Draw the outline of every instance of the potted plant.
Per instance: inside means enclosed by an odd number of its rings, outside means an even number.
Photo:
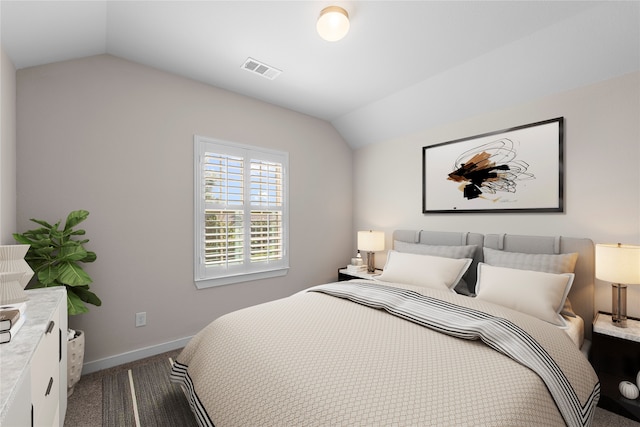
[[[103,302],[89,289],[92,279],[83,269],[80,263],[88,263],[96,261],[96,253],[86,250],[84,246],[89,240],[77,238],[86,234],[84,229],[73,229],[88,217],[89,212],[84,209],[70,212],[64,224],[64,228],[60,229],[61,220],[52,225],[42,220],[30,219],[41,227],[12,235],[18,243],[31,245],[26,255],[25,259],[35,274],[35,281],[30,287],[65,286],[67,291],[67,307],[69,315],[76,315],[89,311],[85,303],[100,306]],[[69,331],[68,340],[68,396],[73,392],[73,388],[80,378],[84,356],[84,333],[80,331]]]

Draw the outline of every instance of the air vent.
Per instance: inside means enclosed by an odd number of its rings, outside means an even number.
[[[282,73],[282,71],[273,67],[256,60],[252,58],[247,58],[247,59],[241,68],[248,71],[262,76],[270,80],[272,80]]]

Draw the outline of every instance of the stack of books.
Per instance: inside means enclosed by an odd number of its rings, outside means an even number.
[[[8,343],[18,332],[24,323],[26,318],[25,312],[26,304],[27,303],[24,302],[15,304],[2,306],[0,308],[0,344]]]
[[[363,265],[354,265],[350,264],[346,266],[348,273],[359,273],[366,272],[367,270],[367,266]]]

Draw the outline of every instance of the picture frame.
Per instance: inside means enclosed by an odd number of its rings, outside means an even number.
[[[507,213],[530,212],[564,212],[564,116],[547,120],[445,142],[423,147],[422,200],[423,214],[438,213]]]

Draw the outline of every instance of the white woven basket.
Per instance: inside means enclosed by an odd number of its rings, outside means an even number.
[[[73,393],[74,387],[80,379],[83,365],[85,346],[85,337],[84,332],[80,330],[76,330],[77,336],[72,339],[67,341],[67,396],[69,396]]]

